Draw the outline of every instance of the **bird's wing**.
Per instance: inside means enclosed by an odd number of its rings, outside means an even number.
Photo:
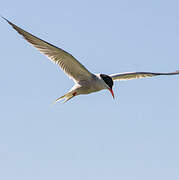
[[[175,71],[177,72],[165,73],[161,73],[145,72],[132,72],[120,73],[108,75],[115,81],[115,80],[117,81],[128,80],[142,78],[155,76],[164,75],[175,75],[179,74],[179,71]]]
[[[29,33],[20,28],[3,17],[2,18],[4,19],[20,34],[32,45],[45,55],[51,60],[55,63],[59,65],[62,69],[69,77],[75,81],[78,81],[91,78],[92,76],[92,74],[78,61],[70,54],[63,50],[45,41],[40,39]]]

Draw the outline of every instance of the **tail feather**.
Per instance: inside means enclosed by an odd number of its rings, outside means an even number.
[[[66,94],[55,100],[54,104],[63,99],[65,99],[63,102],[65,103],[66,102],[72,98],[74,97],[73,92],[70,92]]]

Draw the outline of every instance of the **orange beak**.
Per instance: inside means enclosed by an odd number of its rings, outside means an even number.
[[[108,88],[108,89],[112,95],[113,99],[114,97],[114,93],[112,89]]]

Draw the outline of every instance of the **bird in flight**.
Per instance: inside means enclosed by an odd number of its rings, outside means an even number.
[[[55,102],[64,99],[64,103],[65,102],[78,95],[83,94],[88,94],[102,90],[106,89],[109,90],[113,98],[114,98],[114,94],[112,89],[113,87],[113,81],[118,81],[134,79],[148,77],[163,75],[175,75],[179,74],[179,71],[167,73],[142,72],[132,72],[118,73],[109,75],[103,74],[94,74],[92,73],[85,67],[75,58],[70,54],[62,49],[55,46],[31,34],[19,27],[14,24],[5,18],[1,17],[5,20],[20,34],[32,45],[39,50],[42,54],[46,55],[49,59],[61,67],[61,68],[66,74],[66,75],[74,81],[74,86],[64,95],[57,99],[56,100]]]

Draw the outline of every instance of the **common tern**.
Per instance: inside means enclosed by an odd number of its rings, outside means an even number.
[[[29,33],[11,22],[5,18],[1,16],[1,17],[9,23],[17,32],[23,36],[25,40],[26,40],[43,54],[47,56],[50,60],[59,65],[64,72],[65,72],[67,76],[73,80],[75,84],[74,85],[67,93],[54,101],[56,102],[62,99],[66,99],[63,101],[66,102],[72,98],[78,95],[83,94],[88,94],[102,90],[106,89],[109,90],[113,98],[114,98],[114,94],[112,89],[113,85],[113,81],[118,81],[134,79],[148,77],[163,75],[175,75],[179,74],[179,71],[167,73],[163,73],[143,72],[132,72],[118,73],[109,75],[103,74],[94,74],[92,73],[86,68],[75,58],[70,54],[62,49],[55,46]]]

